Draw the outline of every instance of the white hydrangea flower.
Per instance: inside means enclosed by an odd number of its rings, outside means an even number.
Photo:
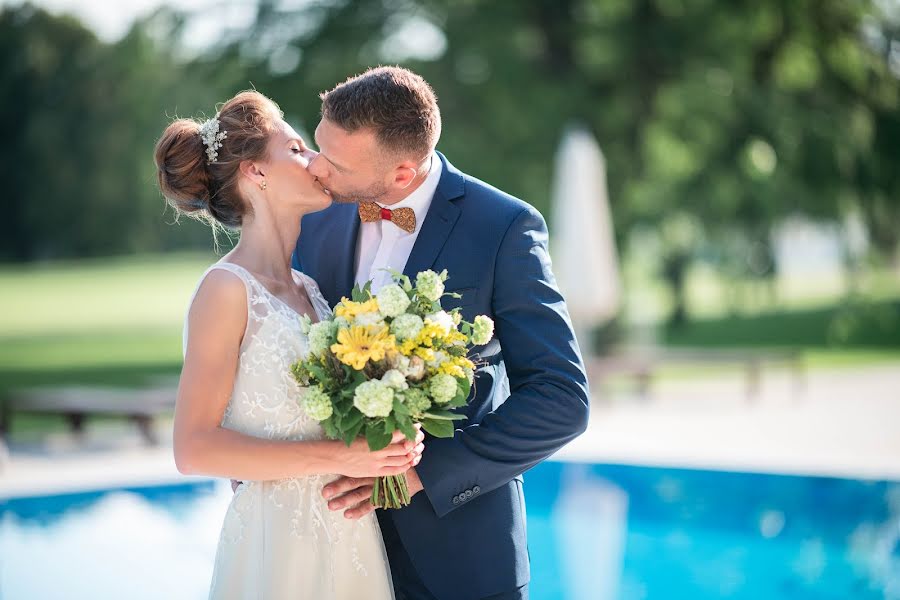
[[[333,321],[337,330],[350,328],[351,324],[349,320],[344,317],[336,317]]]
[[[309,315],[302,315],[299,320],[300,320],[300,325],[301,331],[304,335],[308,335],[312,324],[311,319]]]
[[[329,418],[333,413],[333,408],[330,397],[324,391],[320,386],[314,386],[307,389],[306,393],[301,400],[301,405],[306,414],[311,418],[318,421],[322,421]]]
[[[431,301],[436,301],[440,299],[444,292],[445,287],[442,279],[440,275],[431,270],[427,270],[422,272],[418,273],[416,280],[416,288],[421,295]]]
[[[458,385],[455,378],[446,374],[438,374],[433,376],[429,383],[429,391],[436,404],[445,404],[449,402],[456,396],[458,389]]]
[[[334,321],[322,321],[311,325],[308,336],[310,353],[314,355],[322,355],[336,340],[336,329]]]
[[[471,339],[473,344],[478,345],[483,345],[488,343],[492,338],[494,330],[494,323],[488,316],[480,315],[475,317]]]
[[[365,416],[375,418],[389,416],[393,408],[394,390],[379,380],[370,380],[361,384],[356,388],[354,398],[354,406],[362,412]]]
[[[414,419],[420,419],[423,415],[431,406],[431,402],[427,395],[423,390],[416,388],[411,388],[403,392],[403,399],[404,403],[409,410]]]
[[[413,338],[419,334],[424,325],[422,318],[414,314],[403,314],[393,319],[390,328],[391,333],[400,341]]]
[[[385,286],[377,293],[376,298],[380,312],[387,317],[396,317],[403,314],[409,306],[411,302],[406,292],[398,284],[391,284]]]
[[[425,321],[439,326],[445,334],[454,328],[454,324],[453,317],[445,311],[440,311],[426,316]]]
[[[444,352],[439,350],[434,352],[434,358],[426,363],[430,368],[435,369],[448,360],[448,355]]]
[[[369,326],[381,324],[384,318],[384,317],[380,312],[376,311],[374,312],[364,313],[357,316],[353,321],[353,325],[360,326]]]
[[[404,390],[409,387],[405,376],[401,371],[394,369],[390,369],[382,376],[381,381],[386,385],[396,390]]]

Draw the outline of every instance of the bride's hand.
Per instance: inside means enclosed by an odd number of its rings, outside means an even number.
[[[353,478],[362,478],[395,475],[402,474],[419,462],[424,446],[422,442],[424,435],[419,431],[416,441],[407,440],[401,432],[395,431],[390,444],[382,450],[370,451],[365,439],[361,438],[357,439],[348,447],[341,442],[336,458],[338,474]]]
[[[375,477],[354,478],[350,477],[341,477],[322,488],[323,497],[328,501],[328,508],[333,511],[344,511],[344,515],[349,519],[359,519],[375,510],[371,502],[371,498]],[[421,454],[424,449],[424,434],[417,424],[417,436],[414,449],[416,455],[412,462],[411,467],[415,467],[421,461]],[[410,495],[414,495],[423,489],[414,469],[410,468],[406,473],[409,479]]]

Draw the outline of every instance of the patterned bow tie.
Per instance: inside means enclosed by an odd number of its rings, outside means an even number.
[[[416,226],[416,217],[412,208],[400,208],[393,210],[384,208],[373,202],[360,202],[358,206],[359,215],[362,222],[374,222],[380,220],[385,220],[390,221],[400,228],[408,233],[414,233]]]

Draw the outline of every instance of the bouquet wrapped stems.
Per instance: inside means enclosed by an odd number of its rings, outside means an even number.
[[[377,508],[388,509],[396,509],[409,504],[411,500],[408,489],[408,481],[405,474],[379,477],[375,479],[371,501],[372,505]]]

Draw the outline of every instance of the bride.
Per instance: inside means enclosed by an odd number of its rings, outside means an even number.
[[[179,213],[208,220],[213,227],[241,228],[240,243],[205,273],[192,299],[185,326],[185,359],[178,392],[174,431],[174,453],[179,472],[242,480],[227,510],[217,551],[210,598],[393,599],[390,571],[375,514],[354,521],[328,509],[321,488],[338,476],[363,477],[400,474],[419,462],[423,445],[409,442],[398,432],[386,449],[371,453],[363,439],[349,446],[326,439],[318,423],[305,415],[298,402],[304,391],[290,378],[289,365],[306,354],[308,341],[300,329],[301,314],[315,321],[328,317],[330,310],[313,279],[289,267],[303,214],[327,208],[331,199],[305,167],[315,154],[285,122],[276,104],[256,91],[241,92],[223,105],[216,117],[203,123],[182,119],[169,124],[155,148],[160,190]]]

